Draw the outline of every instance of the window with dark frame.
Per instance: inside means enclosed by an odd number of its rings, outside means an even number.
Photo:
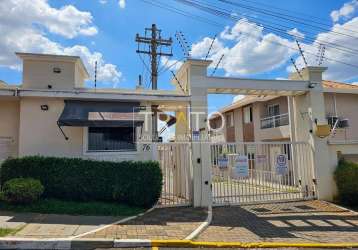
[[[136,145],[135,141],[136,137],[136,129],[132,127],[88,127],[88,151],[94,151],[92,152],[101,151],[132,151],[136,150]]]

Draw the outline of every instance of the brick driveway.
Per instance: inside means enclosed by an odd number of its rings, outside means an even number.
[[[202,209],[187,207],[179,207],[177,208],[158,208],[142,216],[123,224],[115,225],[109,227],[92,234],[84,236],[87,238],[103,238],[126,239],[183,239],[193,232],[200,224],[206,220],[207,216],[207,209]]]
[[[341,209],[331,204],[320,201],[306,201],[304,202],[294,202],[270,204],[253,205],[226,207],[213,207],[213,220],[211,224],[196,240],[201,241],[230,241],[253,242],[263,241],[296,242],[358,242],[358,214]]]

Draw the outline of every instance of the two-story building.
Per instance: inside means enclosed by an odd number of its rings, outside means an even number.
[[[289,97],[285,96],[245,96],[237,101],[219,110],[222,115],[215,115],[210,118],[211,125],[214,129],[223,126],[222,129],[218,129],[212,133],[213,141],[238,142],[257,142],[261,141],[265,142],[276,141],[288,141],[291,139],[290,132],[290,112]],[[329,140],[330,144],[341,143],[349,144],[358,142],[358,113],[357,109],[358,105],[358,86],[344,83],[329,81],[323,81],[326,116],[328,122],[331,126],[332,130]],[[358,157],[351,155],[350,159],[358,160]],[[223,117],[225,122],[222,123]]]

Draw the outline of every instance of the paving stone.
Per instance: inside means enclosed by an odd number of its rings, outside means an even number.
[[[207,216],[207,209],[187,207],[180,207],[176,208],[158,208],[140,217],[122,224],[114,225],[95,233],[84,237],[92,238],[101,237],[119,239],[183,239],[193,232],[200,224],[206,220]]]
[[[201,241],[231,241],[252,242],[256,241],[279,242],[325,242],[329,243],[344,242],[357,242],[358,236],[358,214],[322,201],[304,201],[300,202],[292,202],[268,204],[235,206],[227,207],[213,207],[213,220],[211,224],[196,240]],[[260,209],[255,208],[264,208],[272,211],[270,213]]]

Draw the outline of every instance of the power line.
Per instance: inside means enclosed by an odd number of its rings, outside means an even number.
[[[291,58],[291,62],[293,65],[297,73],[300,77],[303,81],[303,77],[295,62],[293,58]]]
[[[167,67],[164,67],[163,65],[162,70],[159,71],[159,74],[162,74],[169,70],[173,67],[179,63],[182,63],[185,58],[184,57],[179,60],[177,60]],[[169,61],[168,59],[167,63]]]
[[[237,21],[241,21],[246,23],[250,23],[248,21],[241,19],[241,20],[233,15],[232,14],[232,13],[227,11],[227,10],[214,6],[207,4],[203,4],[197,1],[193,0],[189,1],[190,0],[174,0],[181,3],[198,9],[207,12],[216,16],[219,17],[225,18]],[[318,40],[316,42],[316,39],[311,37],[306,36],[305,40],[308,40],[313,43],[317,42],[322,43],[323,43],[331,48],[345,52],[350,54],[355,53],[358,55],[358,50],[352,49],[339,44]],[[262,24],[265,28],[267,30],[277,33],[286,38],[288,37],[287,30],[270,25],[266,24]],[[283,26],[288,29],[292,29],[292,27]],[[273,24],[278,25],[282,27],[282,26],[282,25],[275,23]],[[258,21],[258,18],[254,18],[252,19],[257,19]]]
[[[296,43],[298,47],[300,53],[302,57],[306,67],[308,67],[308,64],[305,57],[302,49],[297,39],[296,42]]]
[[[228,0],[217,0],[225,3],[235,6],[245,9],[250,10],[254,12],[259,13],[273,17],[287,21],[289,21],[297,23],[321,30],[330,31],[337,34],[345,36],[353,37],[354,38],[358,38],[358,37],[348,34],[335,31],[331,31],[330,29],[320,27],[313,24],[312,25],[312,20],[308,21],[299,20],[295,20],[295,17],[281,13],[273,11],[269,11],[258,7],[253,7],[236,2],[235,2]],[[350,32],[354,32],[356,31],[352,31]]]
[[[338,60],[326,57],[327,60],[343,64],[349,66],[353,67],[358,68],[358,65],[356,65],[348,63]],[[275,44],[277,44],[281,46],[284,46],[293,50],[298,51],[297,49],[283,44],[281,43],[270,40],[269,42]],[[241,32],[243,33],[249,35],[247,36],[252,36],[251,34],[246,32]],[[315,54],[310,52],[306,52],[307,54],[311,54],[315,55]],[[232,15],[229,15],[230,20],[231,19],[233,18]],[[215,16],[215,13],[212,13],[209,11],[210,14],[214,14]],[[180,2],[182,2],[179,0],[175,0]],[[312,45],[312,46],[316,47],[313,45]],[[228,16],[223,16],[226,17]],[[200,7],[199,9],[201,9]],[[206,12],[208,12],[207,10]]]
[[[216,39],[217,35],[215,35],[214,38],[213,38],[207,53],[205,59],[206,61],[210,53],[214,43]]]
[[[260,2],[249,0],[240,0],[242,1],[251,3],[255,5],[254,7],[257,8],[257,5],[262,6],[266,6],[272,9],[274,9],[277,14],[293,17],[299,20],[304,20],[310,22],[311,22],[325,26],[329,28],[330,29],[332,24],[330,19],[309,15],[306,13],[290,10],[271,5]],[[357,31],[356,31],[341,27],[341,29],[346,31],[349,32],[358,33]],[[282,10],[282,11],[295,14],[296,15],[290,15],[280,12],[276,11],[278,10]],[[328,21],[329,21],[329,23],[325,23],[321,22],[323,18],[324,19]],[[305,16],[310,18],[301,18]],[[315,20],[319,20],[320,21],[315,21]]]
[[[216,22],[214,23],[210,21],[204,21],[209,19],[206,18],[197,18],[198,16],[197,15],[187,14],[189,13],[181,10],[179,12],[178,9],[169,5],[165,5],[165,7],[162,6],[162,3],[158,4],[151,2],[147,0],[139,0],[148,4],[161,8],[165,9],[169,11],[192,19],[198,21],[214,26],[223,28],[224,24],[219,24]],[[338,60],[326,57],[325,56],[326,60],[343,64],[351,67],[358,68],[358,65],[356,65],[348,63]],[[297,49],[275,41],[269,39],[265,40],[270,43],[289,48],[289,49],[297,51]],[[247,32],[241,32],[249,36],[257,38],[257,37]],[[308,54],[315,55],[314,53],[310,52],[305,52]]]
[[[212,77],[216,72],[216,71],[218,68],[224,57],[224,55],[223,53],[216,65],[211,75]]]

